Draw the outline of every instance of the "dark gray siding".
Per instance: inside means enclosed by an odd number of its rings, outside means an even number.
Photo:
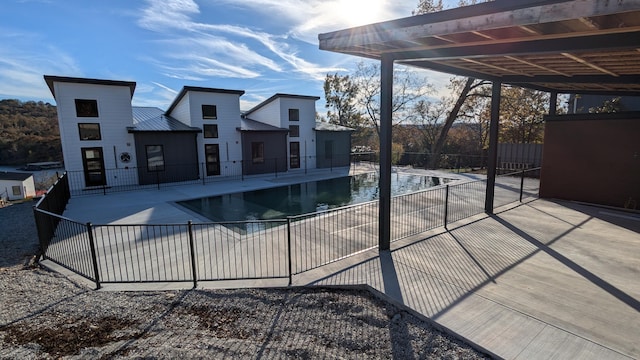
[[[247,175],[280,172],[286,172],[288,167],[286,132],[271,132],[262,131],[258,132],[242,132],[243,173]],[[254,164],[252,160],[252,142],[264,142],[264,162]]]
[[[136,148],[136,155],[138,163],[138,173],[140,184],[143,185],[148,184],[195,180],[199,178],[199,168],[196,141],[196,133],[190,132],[139,132],[134,133]],[[146,145],[162,145],[164,158],[164,171],[150,172],[147,167]]]
[[[350,165],[351,139],[351,131],[316,131],[316,154],[317,158],[316,163],[316,168],[342,167]],[[327,152],[329,147],[331,147],[332,154]],[[332,142],[332,146],[327,144]]]

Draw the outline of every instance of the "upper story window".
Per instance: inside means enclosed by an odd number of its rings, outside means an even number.
[[[78,117],[98,117],[98,111],[97,100],[85,99],[75,99],[76,115]]]
[[[299,121],[299,109],[289,109],[289,121]]]
[[[216,105],[202,105],[202,113],[203,119],[217,119],[217,109]]]
[[[80,140],[101,140],[100,124],[96,123],[78,123],[79,134]]]
[[[297,125],[290,125],[289,128],[289,133],[290,137],[299,137],[299,126]]]
[[[216,124],[206,124],[204,125],[203,126],[203,130],[204,138],[218,138],[218,125]]]

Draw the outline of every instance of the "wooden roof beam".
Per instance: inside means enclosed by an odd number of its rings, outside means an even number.
[[[596,65],[589,62],[577,56],[567,53],[560,53],[564,56],[578,62],[590,67],[601,72],[608,74],[615,77],[617,77],[620,75],[615,73]]]

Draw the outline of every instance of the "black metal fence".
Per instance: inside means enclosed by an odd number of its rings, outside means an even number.
[[[276,178],[287,172],[307,172],[313,169],[333,169],[349,167],[351,163],[350,155],[336,155],[327,158],[305,157],[293,160],[286,158],[265,158],[258,165],[250,161],[224,161],[208,166],[204,163],[182,164],[166,164],[159,168],[149,169],[145,167],[124,167],[105,169],[103,174],[97,179],[86,179],[87,174],[83,170],[67,171],[69,187],[72,196],[90,195],[129,191],[195,184],[205,185],[214,182],[236,180],[242,181],[251,176],[267,174]]]
[[[61,216],[70,195],[66,173],[34,208],[43,257],[69,269],[94,282],[98,288],[104,283],[194,282],[194,288],[201,281],[260,279],[288,279],[291,284],[292,276],[376,247],[378,243],[378,201],[364,203],[277,220],[149,225],[103,225],[83,224]],[[486,180],[476,180],[451,185],[445,184],[421,191],[392,198],[392,242],[419,234],[484,212]],[[497,177],[494,203],[496,207],[537,196],[538,181],[535,177],[538,169],[530,169]]]

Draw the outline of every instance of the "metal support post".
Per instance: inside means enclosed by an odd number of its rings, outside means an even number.
[[[188,223],[188,227],[189,241],[190,251],[192,270],[193,288],[195,289],[197,286],[197,271],[195,252],[194,241],[192,225],[193,225],[191,220],[189,220]]]
[[[488,214],[493,214],[494,206],[495,183],[497,163],[498,129],[499,131],[499,115],[501,96],[501,82],[495,81],[492,85],[491,116],[489,134],[489,146],[488,163],[487,182],[485,198],[485,212]]]
[[[379,189],[380,193],[379,208],[379,251],[390,250],[391,226],[390,216],[391,206],[391,185],[392,119],[393,74],[394,59],[387,55],[382,55],[381,64],[380,122],[380,170]]]
[[[96,250],[94,242],[93,230],[92,229],[92,225],[89,221],[86,225],[89,239],[89,243],[91,254],[94,273],[94,278],[96,285],[96,290],[101,288],[99,272]]]

